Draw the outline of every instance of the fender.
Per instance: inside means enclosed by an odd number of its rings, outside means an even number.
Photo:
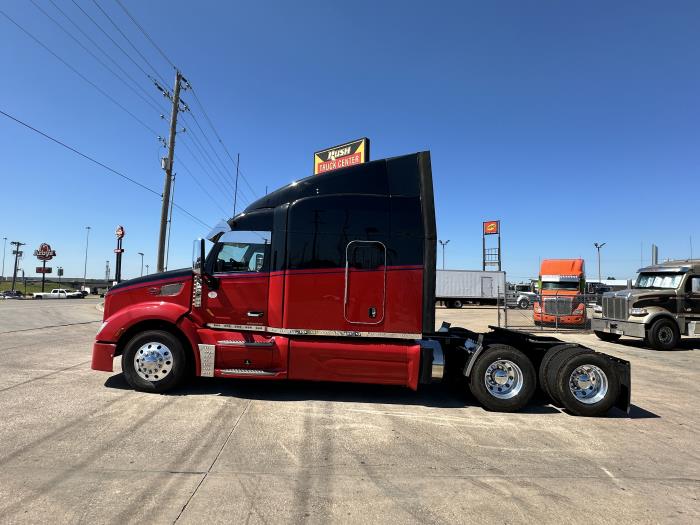
[[[96,337],[96,341],[101,342],[117,343],[121,335],[132,326],[140,322],[148,320],[161,320],[177,326],[179,320],[189,312],[189,307],[173,303],[159,302],[154,301],[140,303],[121,309],[104,321]]]
[[[645,320],[644,324],[646,330],[649,330],[655,321],[663,318],[668,319],[674,322],[680,331],[681,335],[684,333],[684,326],[682,326],[680,319],[676,317],[671,313],[664,310],[664,311],[651,312]]]

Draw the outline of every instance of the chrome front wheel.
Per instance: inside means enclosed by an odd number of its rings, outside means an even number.
[[[171,350],[163,343],[155,341],[144,343],[135,353],[134,358],[134,368],[138,376],[147,381],[156,381],[161,380],[168,376],[171,372],[173,367],[173,356]]]

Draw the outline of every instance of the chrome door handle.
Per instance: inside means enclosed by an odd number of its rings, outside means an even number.
[[[248,311],[247,314],[248,317],[262,317],[264,314],[264,312],[260,311]]]

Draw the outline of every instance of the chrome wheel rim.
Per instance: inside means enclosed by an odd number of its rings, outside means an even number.
[[[597,403],[604,399],[608,391],[608,380],[606,374],[597,366],[584,364],[574,369],[569,378],[569,388],[574,397],[580,402],[588,405]]]
[[[148,342],[141,346],[136,352],[134,359],[134,368],[138,376],[147,381],[159,381],[165,378],[171,373],[174,361],[172,353],[166,345],[160,342]]]
[[[658,338],[660,343],[665,344],[670,344],[673,339],[673,330],[667,326],[662,326],[658,332]]]
[[[502,359],[491,363],[485,372],[484,381],[487,391],[493,396],[499,399],[509,399],[515,397],[522,390],[523,384],[523,375],[521,369],[513,361]]]

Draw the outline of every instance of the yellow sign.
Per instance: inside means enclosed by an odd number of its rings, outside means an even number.
[[[314,174],[317,175],[344,168],[349,167],[369,161],[369,139],[364,138],[319,151],[314,153]]]

